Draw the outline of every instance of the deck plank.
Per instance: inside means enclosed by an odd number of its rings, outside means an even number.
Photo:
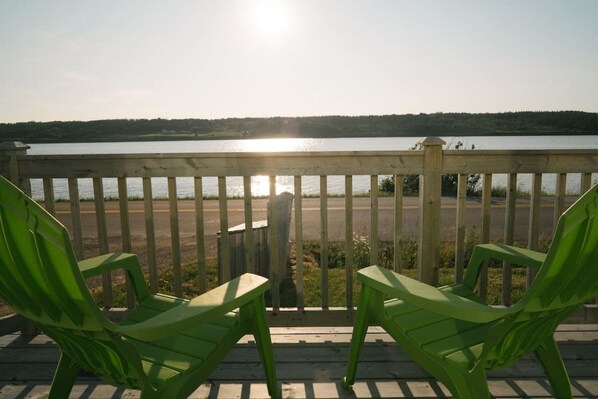
[[[355,384],[352,390],[343,390],[339,381],[345,370],[351,333],[351,327],[275,328],[271,330],[278,376],[285,398],[439,398],[451,397],[445,387],[430,377],[404,354],[388,335],[379,328],[370,328],[363,350]],[[48,337],[41,335],[26,339],[17,334],[0,336],[0,398],[42,398],[47,396],[60,351]],[[252,336],[246,336],[240,342],[191,398],[265,398],[267,393],[261,364]],[[563,325],[557,330],[556,337],[571,378],[575,398],[598,398],[598,325]],[[552,398],[550,387],[538,362],[533,356],[527,356],[511,368],[489,373],[490,390],[494,397],[503,399],[525,397]],[[139,398],[139,392],[114,388],[91,377],[81,376],[76,383],[70,398]]]

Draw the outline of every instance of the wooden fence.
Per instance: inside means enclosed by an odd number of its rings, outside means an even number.
[[[225,233],[230,226],[226,186],[227,178],[239,176],[243,178],[244,194],[243,203],[245,224],[251,225],[254,215],[251,187],[251,176],[269,176],[270,198],[276,197],[276,176],[293,176],[295,192],[300,193],[304,176],[320,176],[319,216],[320,222],[320,291],[321,307],[314,309],[305,307],[303,251],[303,198],[295,193],[293,209],[296,261],[294,274],[297,308],[281,308],[279,289],[272,290],[271,324],[276,325],[344,325],[352,322],[354,300],[352,293],[354,215],[353,176],[370,176],[370,264],[377,264],[379,259],[379,176],[395,176],[396,187],[393,203],[393,247],[398,249],[403,239],[404,200],[402,186],[403,176],[420,175],[417,277],[427,283],[438,284],[441,235],[441,174],[458,174],[455,227],[455,279],[459,281],[463,278],[465,246],[466,183],[468,174],[482,175],[480,204],[482,218],[480,242],[490,242],[492,177],[496,174],[507,174],[503,242],[514,243],[518,174],[532,174],[527,246],[536,250],[539,240],[540,207],[543,174],[555,174],[554,221],[566,209],[566,185],[569,174],[577,174],[581,193],[592,186],[592,173],[598,172],[598,149],[568,150],[443,150],[443,141],[438,138],[426,138],[418,150],[365,152],[217,153],[82,155],[27,155],[28,146],[18,143],[3,143],[0,147],[0,173],[30,193],[30,179],[43,179],[44,207],[55,215],[54,179],[68,179],[71,222],[70,231],[76,256],[82,259],[84,247],[78,179],[93,179],[98,252],[109,252],[103,178],[117,178],[121,244],[118,251],[131,252],[129,200],[127,193],[128,178],[142,178],[147,268],[151,291],[159,289],[152,178],[168,178],[168,208],[175,295],[183,295],[180,229],[176,178],[192,177],[194,182],[194,213],[199,290],[206,291],[206,248],[204,200],[202,179],[216,177],[218,182],[219,230]],[[345,306],[336,309],[329,306],[328,254],[330,241],[328,227],[329,214],[327,176],[345,176],[344,209],[345,235]],[[223,275],[225,280],[230,276],[228,233],[221,235]],[[511,267],[505,264],[502,289],[504,305],[511,304]],[[103,278],[104,304],[112,308],[111,276],[106,274]],[[595,319],[594,306],[588,306],[576,314],[576,323]],[[270,267],[273,287],[279,287],[278,267]],[[253,271],[252,250],[245,253],[247,271]],[[399,251],[394,250],[393,268],[401,270]],[[487,275],[483,275],[480,289],[483,296],[487,291]],[[277,235],[275,222],[269,232],[272,243]],[[247,234],[245,248],[252,248],[252,234]],[[277,248],[273,245],[271,259],[275,261]],[[133,297],[129,295],[128,306],[133,305]]]

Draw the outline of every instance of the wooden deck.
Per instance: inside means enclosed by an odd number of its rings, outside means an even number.
[[[344,373],[349,347],[351,328],[343,327],[313,328],[273,328],[272,333],[279,380],[282,386],[284,398],[438,398],[450,397],[446,388],[429,377],[398,348],[386,333],[377,328],[370,329],[362,354],[357,382],[352,391],[345,391],[338,382]],[[16,334],[0,337],[0,398],[46,398],[59,353],[54,343],[43,334],[27,340]],[[267,398],[261,363],[251,337],[246,336],[213,374],[210,379],[195,392],[192,398]],[[598,398],[598,325],[562,325],[557,332],[557,339],[571,377],[575,398]],[[528,357],[509,369],[489,374],[491,393],[496,398],[553,398],[541,367],[535,357]],[[90,377],[83,376],[77,379],[72,398],[138,398],[139,392],[114,388]]]

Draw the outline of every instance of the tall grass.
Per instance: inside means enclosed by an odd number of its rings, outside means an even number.
[[[305,307],[321,307],[321,273],[320,266],[321,254],[319,242],[311,241],[304,244],[303,255],[304,278],[303,285]],[[329,306],[334,307],[348,306],[345,302],[345,261],[344,242],[331,242],[328,247]],[[357,269],[369,266],[370,246],[368,237],[355,235],[353,241],[353,284],[352,288],[355,305],[359,294],[360,288],[356,278]],[[441,286],[455,282],[455,251],[453,242],[442,243],[440,252],[439,277]],[[296,292],[296,264],[295,247],[291,251],[291,274],[281,284],[281,307],[297,307]],[[415,240],[405,240],[400,246],[401,273],[412,278],[416,277],[417,244]],[[502,293],[502,263],[490,262],[489,267],[488,303],[496,305],[501,303]],[[184,297],[190,298],[199,295],[199,275],[196,262],[182,265]],[[512,298],[513,304],[525,293],[526,269],[521,267],[513,266]],[[379,265],[392,269],[394,249],[391,242],[379,242]],[[164,268],[159,275],[159,291],[168,294],[174,294],[173,284],[174,276],[171,268]],[[113,279],[115,281],[113,289],[115,307],[124,307],[126,303],[126,283],[122,277]],[[210,290],[218,285],[217,258],[207,259],[207,286]],[[472,229],[466,234],[466,265],[477,241],[476,231]],[[92,293],[99,305],[103,305],[101,288],[94,288]],[[543,239],[539,248],[544,251],[548,249],[549,242]]]

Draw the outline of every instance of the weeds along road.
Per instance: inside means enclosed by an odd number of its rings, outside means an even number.
[[[303,236],[305,240],[319,240],[321,228],[320,223],[320,198],[302,198]],[[329,241],[342,241],[345,237],[345,198],[328,198],[328,221]],[[353,202],[353,230],[356,234],[370,236],[370,197],[354,197]],[[416,238],[419,230],[419,214],[418,197],[405,197],[404,202],[402,222],[404,238]],[[389,241],[393,240],[394,222],[393,198],[381,197],[378,202],[379,214],[379,239]],[[179,200],[178,205],[179,232],[181,237],[195,236],[195,204],[193,200]],[[442,198],[441,209],[442,240],[453,240],[455,235],[456,215],[456,198]],[[153,212],[156,238],[169,237],[171,232],[168,200],[153,200]],[[204,222],[205,236],[208,240],[216,237],[217,232],[221,230],[218,200],[204,200]],[[131,236],[140,238],[146,235],[144,205],[143,201],[129,201],[129,213]],[[498,240],[504,238],[505,210],[505,200],[501,198],[492,200],[491,231],[491,240]],[[529,200],[525,198],[517,200],[515,234],[516,240],[526,240],[530,213]],[[83,234],[84,238],[97,238],[97,226],[94,202],[83,201],[81,205],[81,214]],[[465,216],[467,232],[480,234],[482,223],[480,199],[468,199]],[[552,196],[542,199],[539,235],[551,237],[554,223],[554,209]],[[118,201],[113,201],[105,202],[108,237],[121,236],[121,226]],[[228,203],[229,228],[244,222],[244,205],[242,199],[230,199]],[[56,205],[57,217],[71,232],[72,221],[69,202],[58,202]],[[253,199],[252,204],[254,221],[266,219],[266,199]],[[294,207],[291,228],[291,240],[295,240]],[[567,206],[574,200],[568,199]]]

